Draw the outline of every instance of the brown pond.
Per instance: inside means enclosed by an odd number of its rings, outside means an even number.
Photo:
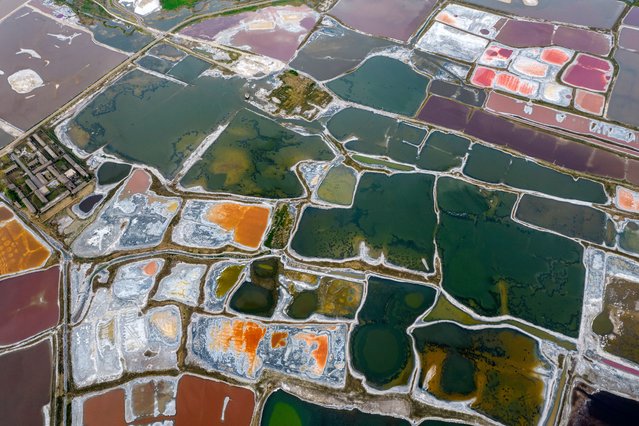
[[[50,340],[46,340],[32,346],[0,356],[0,413],[1,423],[5,425],[40,426],[44,425],[43,406],[48,405],[51,399],[52,379],[52,353]]]
[[[57,324],[59,316],[58,289],[59,283],[59,268],[56,266],[44,271],[35,272],[7,279],[0,281],[0,345],[8,345],[13,344],[32,336]]]
[[[125,405],[124,401],[125,393],[123,389],[119,388],[89,398],[84,402],[83,409],[83,422],[84,426],[100,426],[104,425],[115,426],[126,426],[125,417]]]
[[[190,375],[185,375],[179,380],[178,388],[175,426],[212,426],[219,425],[248,426],[252,419],[255,403],[255,396],[251,390],[227,384]]]

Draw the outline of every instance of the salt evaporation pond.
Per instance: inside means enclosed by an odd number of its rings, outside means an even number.
[[[22,129],[28,129],[69,101],[127,57],[123,54],[94,43],[90,35],[73,27],[68,26],[24,6],[0,22],[0,57],[4,74],[0,80],[0,97],[3,101],[0,110],[1,118]],[[40,85],[34,81],[19,92],[9,84],[8,78],[29,69],[42,80]],[[16,54],[22,49],[29,49],[35,52],[36,57],[28,53]]]
[[[415,365],[412,344],[406,329],[427,309],[435,303],[436,289],[424,285],[401,282],[373,276],[368,279],[368,290],[365,302],[358,315],[359,324],[353,329],[350,341],[350,350],[353,368],[364,376],[368,385],[378,389],[389,389],[395,386],[407,386]]]
[[[99,185],[111,185],[117,183],[121,181],[128,176],[131,170],[131,165],[122,163],[112,162],[106,162],[101,164],[96,173],[97,179]]]
[[[286,62],[292,58],[299,45],[314,26],[319,16],[314,10],[305,5],[300,6],[285,6],[267,7],[256,10],[234,14],[217,16],[197,23],[182,30],[182,34],[191,37],[214,41],[218,43],[245,49],[255,53],[271,57]]]
[[[51,340],[45,340],[31,346],[4,354],[0,356],[0,405],[0,411],[3,424],[12,425],[39,426],[46,424],[45,418],[49,411],[43,408],[50,404],[52,390],[53,370],[55,363],[52,354]]]
[[[372,52],[395,46],[396,44],[388,40],[370,37],[346,28],[329,18],[325,18],[324,25],[315,31],[297,53],[290,65],[293,68],[307,73],[319,80],[329,80],[355,68]]]
[[[443,287],[456,299],[479,314],[486,316],[512,315],[548,329],[574,337],[578,334],[581,314],[585,268],[582,262],[583,247],[576,242],[548,232],[543,232],[518,224],[510,218],[516,199],[515,194],[499,191],[489,191],[454,178],[442,178],[438,180],[437,199],[440,212],[440,222],[436,238],[442,261]]]
[[[639,98],[639,53],[633,52],[619,47],[614,54],[614,58],[618,65],[619,69],[611,93],[606,114],[608,118],[635,126],[639,126]]]
[[[538,4],[532,7],[524,4],[522,0],[514,0],[507,2],[496,0],[461,0],[467,3],[485,7],[515,15],[552,21],[559,21],[584,26],[606,29],[612,28],[624,10],[625,2],[614,0],[580,0],[577,8],[573,0],[538,0]]]
[[[639,161],[623,157],[610,151],[576,142],[546,133],[513,121],[505,117],[492,114],[484,110],[477,110],[463,104],[447,99],[431,95],[420,111],[417,118],[422,121],[457,131],[462,131],[468,135],[496,145],[506,147],[533,158],[546,161],[560,167],[601,177],[623,180],[639,185]]]
[[[70,122],[66,131],[71,140],[81,149],[88,152],[93,152],[103,147],[106,153],[118,156],[128,161],[146,164],[156,168],[167,178],[173,178],[185,160],[201,142],[243,104],[241,88],[245,81],[238,78],[227,79],[211,77],[199,77],[186,85],[138,70],[134,70],[124,75],[100,94]],[[222,98],[225,102],[216,102]]]
[[[52,267],[47,270],[30,273],[10,278],[0,281],[0,346],[13,344],[35,335],[57,324],[60,312],[58,298],[60,271],[58,267]]]
[[[3,148],[13,141],[15,138],[11,135],[7,133],[0,128],[0,148]]]
[[[321,183],[317,190],[317,195],[320,199],[329,203],[348,206],[352,203],[357,180],[356,171],[350,167],[341,164],[331,168]]]
[[[280,389],[278,389],[268,397],[261,415],[260,426],[303,426],[342,425],[352,424],[356,425],[379,426],[410,426],[409,422],[403,419],[373,414],[364,413],[356,409],[348,410],[333,409],[305,401]]]
[[[82,213],[87,214],[92,211],[97,204],[104,198],[104,194],[91,194],[85,198],[78,204],[78,208]]]
[[[337,95],[345,100],[387,111],[409,116],[414,115],[424,98],[429,79],[423,75],[417,73],[408,65],[395,59],[384,56],[374,56],[366,61],[356,70],[328,83],[327,86]]]
[[[345,147],[350,150],[365,154],[369,154],[377,156],[385,156],[399,162],[411,164],[415,163],[418,156],[418,148],[426,135],[426,130],[388,117],[379,115],[367,110],[352,108],[347,108],[340,111],[331,118],[327,124],[327,128],[336,139],[346,142]]]
[[[234,118],[226,129],[184,176],[181,182],[185,187],[190,188],[199,186],[208,191],[227,192],[244,195],[271,198],[291,198],[303,195],[304,189],[292,168],[299,162],[305,160],[327,161],[335,156],[319,135],[305,136],[288,129],[269,119],[243,108]]]
[[[359,182],[352,208],[347,209],[341,208],[330,209],[315,207],[305,208],[291,243],[291,248],[300,256],[333,260],[357,258],[363,245],[367,256],[377,259],[383,255],[386,262],[398,266],[420,271],[432,270],[434,251],[433,237],[437,220],[433,205],[433,193],[434,177],[423,174],[396,174],[389,176],[379,173],[364,173]]]
[[[407,41],[422,24],[437,2],[436,0],[397,0],[391,3],[387,2],[371,2],[367,0],[341,0],[331,9],[330,13],[348,26],[369,34],[396,39],[396,40]]]
[[[545,380],[550,374],[548,366],[541,358],[538,341],[514,329],[501,328],[468,329],[451,322],[441,322],[435,324],[419,327],[413,331],[417,350],[421,358],[421,369],[419,381],[419,392],[429,393],[439,399],[449,401],[465,401],[475,410],[504,424],[536,424],[541,419],[545,398]]]
[[[515,217],[527,223],[551,230],[571,238],[577,238],[601,245],[605,244],[612,246],[616,237],[616,231],[612,222],[604,212],[591,207],[525,194],[521,199],[517,207]]]
[[[510,155],[501,151],[478,144],[473,146],[463,171],[465,175],[488,183],[503,184],[516,188],[536,191],[562,198],[604,204],[608,198],[602,184],[583,178],[574,178],[568,174],[562,173],[550,168],[542,166],[532,161]]]

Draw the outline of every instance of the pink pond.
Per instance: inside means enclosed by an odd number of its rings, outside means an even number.
[[[540,47],[552,45],[552,40],[554,29],[553,25],[545,23],[514,20],[508,20],[495,39],[501,43],[514,47],[522,48],[539,46]]]
[[[622,27],[619,33],[619,46],[625,49],[630,50],[639,51],[639,29],[630,27]]]
[[[497,89],[521,95],[527,97],[532,97],[537,94],[539,87],[539,83],[521,78],[513,74],[505,72],[498,73],[493,86]]]
[[[497,44],[490,44],[486,49],[478,61],[478,63],[491,66],[498,68],[505,68],[509,63],[513,53],[513,49],[508,48]]]
[[[571,54],[562,49],[556,48],[554,47],[544,48],[540,56],[541,60],[549,64],[553,65],[562,66],[568,62],[571,58]]]
[[[589,92],[581,89],[577,89],[575,99],[575,108],[578,110],[596,115],[602,115],[604,110],[606,97],[602,95],[597,93]]]
[[[631,26],[639,27],[639,7],[632,7],[626,16],[623,20],[623,24]]]
[[[606,56],[610,53],[612,46],[612,41],[610,35],[599,33],[594,31],[578,28],[559,26],[556,30],[553,37],[553,44],[559,46],[569,49],[578,51],[602,56]]]
[[[0,355],[0,412],[1,418],[0,423],[4,425],[39,426],[50,423],[44,420],[46,411],[42,408],[50,404],[51,399],[54,362],[52,358],[51,340],[46,340],[28,347]]]
[[[606,92],[612,79],[613,67],[610,61],[585,54],[578,54],[576,58],[568,67],[562,75],[562,81],[567,84],[577,87],[598,92]]]
[[[340,0],[329,13],[348,26],[357,30],[377,36],[386,37],[406,42],[420,27],[431,12],[438,0],[395,0],[391,1],[351,0]]]
[[[496,71],[492,69],[485,67],[481,66],[477,66],[474,71],[471,77],[471,82],[473,85],[485,88],[492,88],[496,75]]]
[[[9,345],[22,341],[56,325],[59,317],[59,308],[58,293],[60,272],[57,266],[44,271],[30,273],[0,281],[0,345]]]
[[[181,33],[193,37],[209,40],[239,48],[244,48],[254,53],[260,54],[286,62],[290,61],[299,46],[319,19],[319,14],[308,7],[304,6],[292,6],[268,7],[255,11],[241,13],[236,15],[215,17],[195,24],[184,29]]]
[[[558,110],[550,107],[536,104],[531,106],[526,102],[501,94],[493,92],[489,96],[486,105],[486,109],[495,112],[519,117],[528,121],[582,135],[593,137],[629,148],[634,151],[639,151],[639,133],[629,129],[619,128],[624,134],[629,135],[629,139],[634,138],[635,142],[627,142],[617,137],[615,133],[610,132],[606,122],[593,120],[583,116]],[[611,148],[610,144],[600,144]],[[627,149],[620,152],[631,152]]]

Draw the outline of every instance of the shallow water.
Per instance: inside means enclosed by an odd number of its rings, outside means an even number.
[[[304,46],[298,51],[296,56],[290,64],[292,68],[305,72],[320,80],[329,80],[357,67],[371,52],[397,45],[393,42],[379,38],[370,37],[348,29],[334,22],[334,26],[324,27],[316,30]]]
[[[387,111],[409,116],[414,115],[424,98],[429,79],[424,76],[413,71],[411,67],[397,60],[383,56],[376,56],[367,60],[356,70],[328,83],[327,86],[337,95],[345,100]]]
[[[299,162],[305,160],[313,160],[324,161],[333,159],[334,155],[322,138],[316,135],[306,136],[293,132],[275,122],[247,110],[241,110],[218,138],[184,176],[181,183],[187,187],[200,186],[209,191],[229,192],[243,195],[273,198],[289,198],[303,195],[303,188],[292,167]]]
[[[241,87],[245,83],[239,78],[228,79],[201,77],[186,86],[137,70],[126,74],[94,99],[70,122],[68,133],[73,142],[85,151],[92,152],[102,147],[109,153],[133,162],[139,162],[155,167],[167,178],[173,177],[190,153],[201,143],[203,139],[243,104]],[[223,98],[226,102],[215,102]]]

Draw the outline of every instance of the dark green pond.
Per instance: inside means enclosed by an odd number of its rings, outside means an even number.
[[[337,95],[345,100],[376,108],[382,110],[408,116],[413,116],[424,99],[429,78],[417,73],[408,65],[392,58],[381,56],[376,56],[367,60],[356,70],[328,83],[327,86]]]
[[[370,426],[410,426],[409,422],[402,419],[379,415],[364,413],[358,410],[338,410],[309,403],[282,390],[277,390],[268,397],[263,410],[260,425],[265,426],[330,426],[347,425]]]
[[[251,265],[250,270],[250,279],[240,284],[238,288],[233,294],[228,305],[234,310],[241,313],[270,318],[273,314],[279,299],[279,284],[278,280],[279,260],[275,256],[254,261]]]
[[[552,230],[566,236],[578,238],[597,244],[613,245],[616,234],[614,225],[603,211],[587,206],[579,205],[525,194],[521,199],[516,212],[516,217],[525,222],[547,229]]]
[[[244,195],[271,198],[289,198],[303,196],[303,188],[292,167],[301,161],[310,159],[324,161],[334,159],[334,154],[319,136],[305,136],[294,132],[269,119],[243,109],[235,117],[226,129],[184,176],[181,183],[186,187],[200,186],[209,191],[229,192]]]
[[[573,199],[596,203],[606,203],[607,197],[603,186],[599,183],[581,178],[575,179],[571,176],[540,165],[479,144],[474,144],[464,169],[464,174],[479,180],[490,183],[502,183],[517,188],[531,190],[567,199]]]
[[[422,174],[395,174],[391,176],[379,173],[364,173],[360,180],[352,207],[348,209],[340,208],[328,209],[309,207],[304,210],[291,244],[292,249],[302,256],[329,259],[342,259],[356,257],[359,253],[360,243],[364,242],[371,256],[378,257],[383,253],[387,261],[394,265],[421,271],[431,270],[434,253],[433,237],[436,224],[432,193],[434,181],[433,176]]]
[[[97,176],[98,184],[103,185],[110,185],[121,181],[128,176],[131,170],[131,165],[127,164],[112,162],[106,162],[101,164],[97,171]]]
[[[476,186],[451,178],[441,178],[438,182],[438,203],[440,210],[440,225],[437,232],[437,241],[443,266],[443,287],[455,298],[481,315],[494,316],[509,314],[535,324],[573,337],[577,336],[580,322],[585,271],[582,261],[583,247],[577,243],[557,235],[528,228],[511,220],[510,215],[515,202],[515,195],[507,192],[483,190]]]
[[[368,281],[368,292],[364,305],[358,315],[359,324],[352,333],[350,344],[353,368],[365,376],[368,384],[379,389],[386,389],[393,386],[406,385],[414,365],[411,341],[405,329],[435,302],[436,292],[433,288],[421,285],[395,281],[378,277],[371,277]]]

